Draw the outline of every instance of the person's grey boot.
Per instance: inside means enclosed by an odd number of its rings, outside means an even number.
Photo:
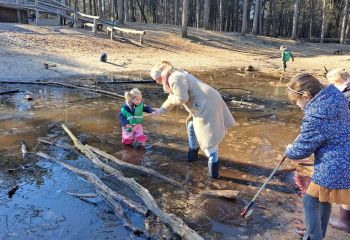
[[[331,218],[329,221],[329,224],[333,227],[340,230],[344,231],[348,233],[350,233],[350,210],[347,210],[343,208],[340,206],[340,215],[338,219]]]
[[[198,160],[198,154],[199,148],[195,149],[189,149],[188,156],[188,161],[190,162]]]

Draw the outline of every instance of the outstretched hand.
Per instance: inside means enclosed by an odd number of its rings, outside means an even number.
[[[153,108],[153,110],[151,114],[154,116],[161,114],[160,113],[160,109],[158,108]]]

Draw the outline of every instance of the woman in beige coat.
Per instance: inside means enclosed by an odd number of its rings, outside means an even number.
[[[197,160],[199,147],[201,148],[209,159],[208,164],[209,175],[214,178],[219,178],[218,144],[223,140],[228,128],[232,127],[235,122],[233,117],[218,91],[206,84],[187,72],[174,69],[169,62],[164,61],[153,67],[150,74],[153,79],[157,81],[158,84],[162,84],[165,92],[168,93],[168,98],[162,105],[158,112],[163,113],[177,105],[183,105],[185,109],[189,112],[190,116],[187,122],[187,128],[189,140],[189,147],[188,160],[191,161]]]

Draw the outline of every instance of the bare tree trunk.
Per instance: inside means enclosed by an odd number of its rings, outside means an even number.
[[[183,4],[182,21],[182,36],[183,38],[187,38],[187,29],[188,21],[189,15],[188,17],[189,11],[189,0],[183,0]]]
[[[89,0],[89,14],[92,15],[93,15],[93,11],[92,0]]]
[[[234,25],[235,32],[239,32],[239,11],[240,9],[239,0],[235,0],[235,11],[234,15],[235,13],[234,22],[235,22]]]
[[[300,4],[300,0],[295,0],[294,9],[293,26],[291,39],[297,39],[298,37],[298,22],[299,14]]]
[[[325,23],[326,25],[325,19],[326,21],[325,17],[326,11],[326,0],[323,0],[322,15],[322,20],[321,35],[321,40],[320,40],[322,44],[324,42],[325,28]]]
[[[86,8],[86,0],[82,0],[83,6],[83,13],[87,14],[86,13],[87,11]]]
[[[223,31],[223,0],[219,0],[219,30],[222,31]]]
[[[345,0],[345,4],[343,12],[343,18],[341,30],[340,43],[340,44],[344,44],[345,43],[346,33],[346,28],[348,13],[348,2],[350,1],[346,0]]]
[[[257,35],[259,31],[258,26],[259,28],[259,17],[260,9],[259,11],[260,4],[260,0],[255,0],[254,12],[253,27],[253,32],[252,30],[253,35]]]
[[[123,8],[123,0],[118,0],[117,2],[118,16],[118,20],[120,24],[123,24],[124,23]]]
[[[209,21],[210,5],[210,0],[204,0],[204,11],[203,22],[203,26],[205,29],[209,29]]]
[[[179,24],[178,14],[179,10],[179,0],[174,0],[174,24],[177,25]]]
[[[102,4],[102,0],[98,0],[98,4],[99,16],[102,17],[103,17]]]
[[[131,15],[129,20],[133,22],[134,22],[136,21],[135,16],[135,11],[134,0],[131,0],[129,1],[130,5],[130,9]]]
[[[164,0],[164,23],[167,24],[168,22],[168,16],[167,12],[168,6],[167,7],[168,3],[167,0]]]
[[[346,31],[346,35],[345,33],[346,38],[350,38],[350,10],[349,12],[348,21]]]
[[[247,25],[248,9],[248,0],[244,0],[243,7],[243,17],[242,21],[241,36],[245,36],[245,34],[247,29]]]
[[[110,0],[110,17],[111,21],[114,21],[115,19],[115,0]]]
[[[97,0],[93,0],[94,16],[97,16]]]
[[[144,11],[144,10],[139,1],[140,0],[136,0],[136,2],[139,8],[143,19],[145,23],[147,23],[147,19],[145,14]]]
[[[258,30],[259,29],[258,33],[259,35],[263,35],[263,27],[264,13],[264,9],[265,3],[263,3],[263,0],[260,0],[260,4],[259,11],[260,9],[259,20],[259,26]]]
[[[314,15],[312,10],[314,9],[314,5],[313,0],[309,0],[309,6],[310,16],[309,21],[310,19],[309,28],[309,38],[311,39],[313,37],[312,33],[313,25],[313,21]]]
[[[129,0],[124,0],[124,10],[125,18],[125,22],[128,22],[129,20]]]
[[[200,26],[200,0],[196,0],[196,25],[198,29]]]

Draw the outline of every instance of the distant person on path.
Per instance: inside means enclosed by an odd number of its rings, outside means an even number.
[[[142,100],[142,95],[140,90],[136,88],[132,89],[132,90],[125,92],[125,102],[122,106],[119,114],[119,118],[122,125],[122,143],[127,145],[131,145],[135,142],[136,146],[140,145],[144,146],[148,138],[144,135],[142,123],[143,121],[143,112],[151,113],[155,115],[157,113],[156,109],[152,109],[151,107],[144,104]]]
[[[169,110],[176,105],[183,105],[189,114],[187,121],[187,129],[189,144],[188,161],[197,161],[199,148],[201,148],[209,159],[208,164],[208,169],[209,175],[213,178],[219,178],[219,168],[218,145],[223,139],[229,128],[233,126],[235,122],[233,117],[222,97],[219,92],[210,86],[204,83],[189,73],[175,69],[170,62],[165,61],[153,67],[150,74],[153,79],[159,84],[163,84],[163,90],[168,94],[168,98],[162,105],[158,112],[163,113]]]
[[[291,50],[286,47],[282,46],[280,48],[281,53],[282,65],[284,72],[285,72],[287,67],[287,63],[291,58],[294,63],[294,58],[291,52]]]
[[[288,146],[284,155],[293,160],[305,159],[314,153],[315,158],[314,163],[314,170],[310,184],[307,189],[303,199],[306,230],[303,239],[322,240],[326,235],[327,227],[331,211],[331,203],[344,204],[350,205],[350,176],[349,172],[350,166],[350,113],[347,100],[339,90],[332,84],[326,87],[321,84],[319,80],[310,74],[301,74],[292,78],[288,85],[288,95],[290,99],[295,101],[298,106],[304,111],[300,134],[293,144]]]
[[[327,76],[328,81],[340,90],[344,95],[347,98],[349,107],[350,107],[350,76],[348,72],[344,69],[342,68],[338,68],[328,72],[326,78]],[[340,215],[338,219],[335,219],[331,218],[329,222],[332,227],[342,230],[346,232],[350,233],[350,205],[348,205],[342,204],[344,205],[340,205]],[[350,169],[348,169],[348,174],[350,174]],[[350,198],[350,195],[347,197]]]

